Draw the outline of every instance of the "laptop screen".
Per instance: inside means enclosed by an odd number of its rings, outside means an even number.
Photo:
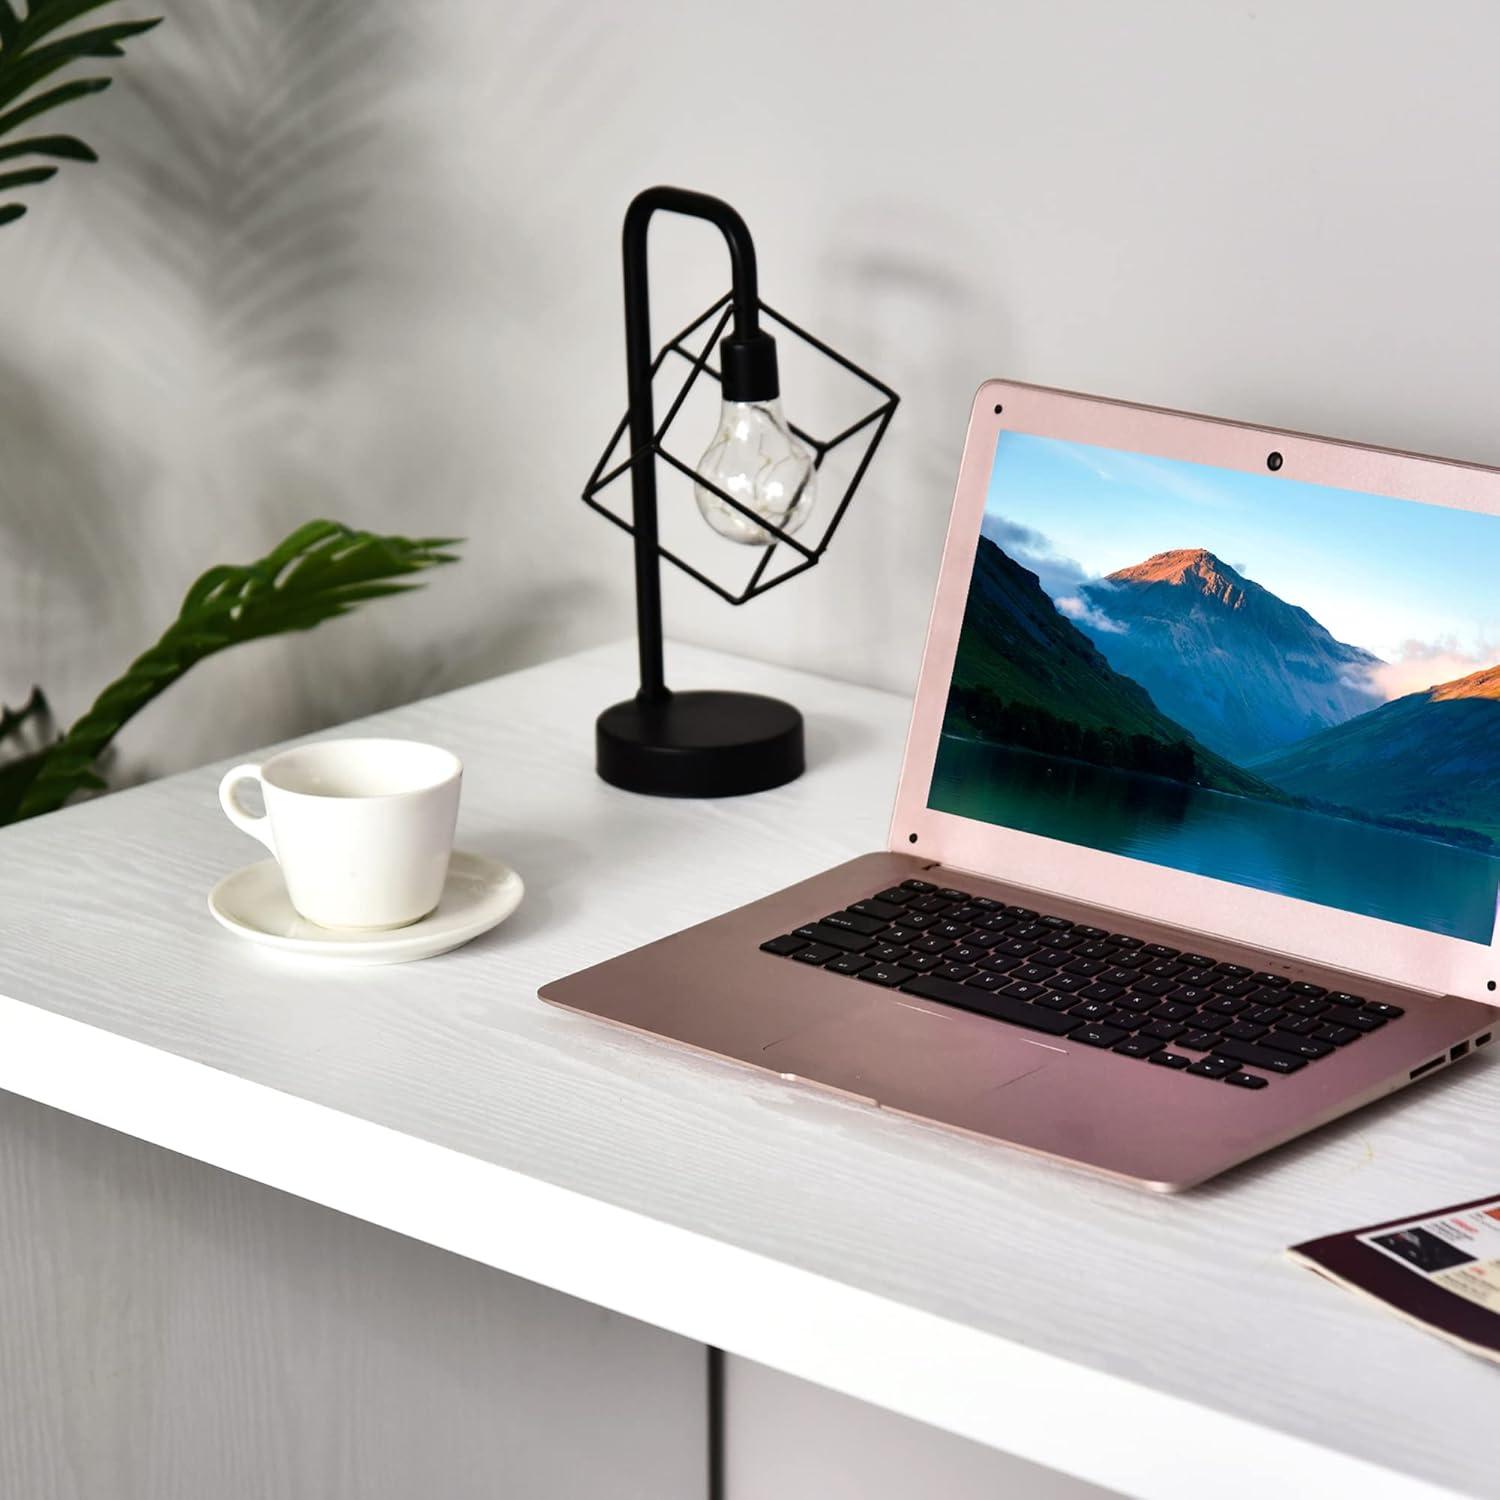
[[[932,809],[1485,944],[1494,928],[1500,864],[1500,517],[1009,432],[999,437],[928,803]]]

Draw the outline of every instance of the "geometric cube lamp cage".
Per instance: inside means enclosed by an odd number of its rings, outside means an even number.
[[[661,796],[729,796],[779,785],[799,775],[804,766],[802,716],[789,705],[757,694],[670,691],[663,672],[659,564],[664,560],[735,606],[815,567],[833,540],[900,400],[889,387],[758,299],[754,246],[741,216],[718,198],[660,186],[639,194],[626,214],[624,240],[628,407],[582,491],[585,503],[633,537],[641,682],[635,697],[606,710],[598,719],[596,743],[598,773],[612,784]],[[703,379],[718,386],[726,422],[737,411],[780,423],[804,448],[811,473],[822,477],[830,454],[857,455],[849,479],[830,507],[815,540],[792,534],[798,520],[776,506],[752,505],[744,483],[737,494],[667,443],[691,394]],[[734,288],[652,354],[650,331],[645,230],[658,209],[704,219],[719,227],[730,250]],[[725,584],[660,542],[654,469],[658,458],[694,484],[700,498],[723,508],[719,529],[734,528],[758,553],[747,579]],[[779,371],[775,339],[760,326],[761,318],[852,378],[866,394],[859,416],[829,437],[819,437],[778,415]],[[679,361],[687,370],[658,427],[654,418],[654,380]],[[629,474],[631,509],[623,514],[600,497]]]

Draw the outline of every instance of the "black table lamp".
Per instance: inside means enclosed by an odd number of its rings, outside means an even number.
[[[672,692],[664,678],[659,562],[664,558],[736,606],[818,563],[849,504],[898,403],[895,393],[759,301],[755,248],[741,215],[718,198],[661,185],[638,194],[626,213],[623,236],[628,409],[584,489],[583,499],[633,536],[640,675],[636,696],[606,709],[596,722],[597,773],[610,784],[651,795],[693,797],[734,795],[767,789],[795,779],[804,769],[803,719],[796,707],[766,696],[724,691]],[[721,231],[731,256],[732,290],[652,356],[646,234],[657,210],[707,220]],[[813,438],[782,415],[776,339],[761,327],[762,315],[877,392],[880,403],[830,440]],[[656,474],[658,456],[693,481],[699,512],[717,534],[761,551],[753,573],[744,588],[733,592],[662,546],[659,538]],[[693,466],[668,451],[664,440],[696,380],[705,375],[723,387],[720,423],[702,457]],[[813,509],[818,473],[831,450],[862,435],[868,442],[816,545],[794,536]],[[653,380],[674,353],[692,366],[659,429],[654,419]],[[628,521],[607,507],[598,496],[628,471],[633,501]],[[712,322],[712,327],[697,353],[687,342]],[[781,547],[792,561],[778,573],[771,566]],[[610,468],[610,460],[628,433],[626,456]],[[718,341],[718,368],[709,362]]]

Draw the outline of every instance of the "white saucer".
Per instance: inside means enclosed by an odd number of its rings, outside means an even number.
[[[435,910],[410,926],[383,930],[335,929],[320,927],[300,916],[291,905],[279,866],[275,860],[261,861],[227,876],[210,893],[207,904],[216,921],[238,936],[286,952],[320,960],[359,965],[393,964],[431,957],[457,947],[499,924],[518,907],[525,889],[520,876],[506,865],[482,855],[453,851],[442,896]]]

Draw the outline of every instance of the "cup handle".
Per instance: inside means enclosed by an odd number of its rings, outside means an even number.
[[[263,794],[264,790],[260,764],[246,763],[232,769],[222,779],[219,788],[219,800],[224,813],[237,828],[263,843],[272,854],[276,853],[267,816],[251,814],[239,800],[238,791],[241,784],[251,780],[261,783]]]

